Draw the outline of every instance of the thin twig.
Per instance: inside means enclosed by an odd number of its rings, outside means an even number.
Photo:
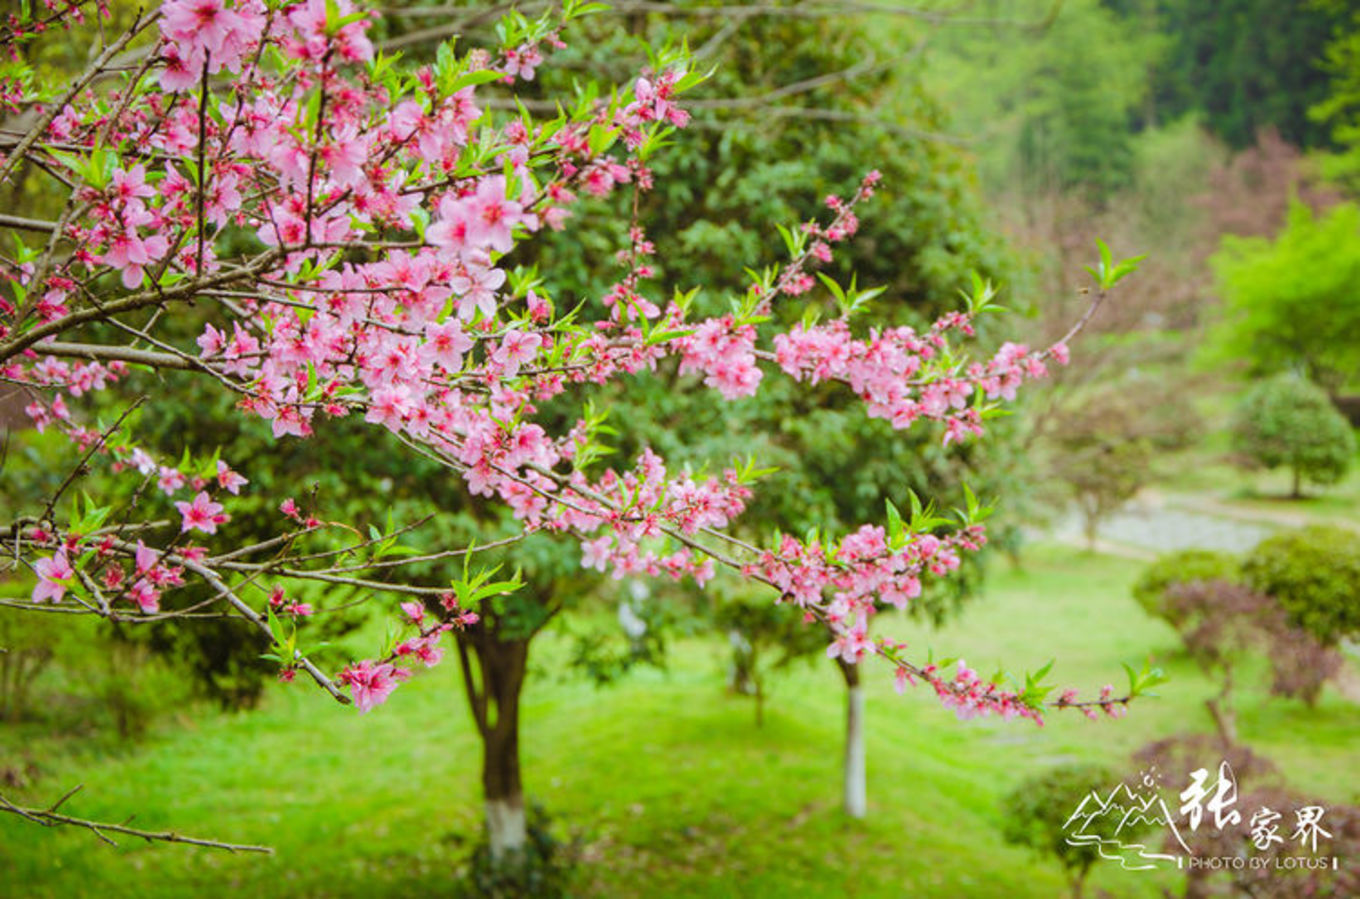
[[[47,809],[42,809],[19,806],[0,793],[0,812],[7,812],[43,826],[71,826],[90,830],[102,840],[113,845],[118,845],[104,833],[116,833],[151,841],[178,843],[221,849],[231,852],[248,852],[272,854],[274,849],[267,846],[231,843],[215,840],[187,836],[170,831],[155,832],[132,828],[125,825],[100,822],[60,814],[54,811],[81,787],[77,786]]]

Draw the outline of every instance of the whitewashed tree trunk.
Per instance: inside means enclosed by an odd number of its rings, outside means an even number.
[[[862,819],[867,813],[866,752],[864,726],[864,698],[863,687],[857,683],[847,686],[847,706],[844,775],[844,807],[846,814],[853,818]]]
[[[493,858],[500,859],[523,850],[527,840],[526,818],[522,795],[508,798],[488,799],[485,803],[486,823],[490,848]]]

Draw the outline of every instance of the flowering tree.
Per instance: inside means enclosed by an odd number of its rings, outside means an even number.
[[[904,644],[867,633],[876,608],[910,604],[926,571],[945,575],[986,540],[976,500],[942,536],[942,521],[921,507],[844,535],[780,535],[762,545],[734,536],[730,526],[750,501],[759,470],[750,462],[712,474],[673,469],[649,448],[625,465],[607,465],[601,418],[587,401],[593,387],[670,364],[728,403],[754,394],[768,374],[802,385],[837,382],[895,428],[934,422],[947,442],[978,436],[995,405],[1067,355],[1067,345],[1129,266],[1102,259],[1092,306],[1060,341],[1041,351],[1006,343],[993,357],[971,362],[958,346],[993,295],[980,280],[966,306],[923,330],[853,326],[875,293],[821,278],[835,305],[828,320],[818,299],[794,327],[777,327],[772,312],[819,285],[814,269],[857,230],[856,206],[872,196],[879,176],[870,172],[849,198],[828,197],[826,220],[782,228],[789,259],[754,271],[721,317],[696,316],[687,292],[666,301],[648,286],[654,249],[639,220],[631,222],[621,276],[602,298],[554,296],[550,276],[513,265],[516,246],[543,229],[569,228],[576,196],[651,188],[650,158],[688,118],[677,98],[701,80],[678,51],[657,53],[650,71],[608,94],[587,86],[544,118],[487,96],[511,97],[561,41],[561,28],[596,7],[573,0],[533,20],[512,12],[500,24],[498,50],[439,51],[435,63],[410,71],[375,49],[368,35],[376,17],[344,0],[171,0],[102,46],[87,70],[62,90],[44,91],[14,51],[0,97],[18,127],[3,138],[0,183],[35,177],[62,199],[53,220],[6,216],[0,223],[37,235],[0,260],[0,378],[27,391],[31,423],[69,437],[73,456],[52,495],[0,523],[9,568],[32,572],[32,591],[5,603],[139,623],[226,609],[268,636],[285,681],[301,673],[340,702],[371,711],[419,666],[439,663],[444,635],[476,625],[480,604],[519,585],[474,562],[475,545],[410,556],[396,544],[413,522],[363,533],[307,499],[278,495],[277,534],[261,541],[232,541],[233,502],[261,476],[243,461],[189,447],[177,460],[140,445],[133,402],[100,422],[97,396],[138,370],[199,378],[236,397],[240,413],[268,421],[277,440],[325,440],[329,420],[353,417],[386,432],[409,452],[461,478],[470,494],[509,509],[519,528],[503,545],[540,533],[580,544],[582,565],[607,573],[707,580],[721,564],[831,628],[830,656],[851,664],[878,655],[901,689],[922,681],[963,718],[991,714],[1041,721],[1045,705],[1115,714],[1156,675],[1131,675],[1128,693],[1082,700],[1070,689],[1051,701],[1040,676],[993,684],[961,663],[950,673],[910,657]],[[306,581],[398,596],[406,632],[371,656],[329,673],[312,658],[292,622],[312,611],[289,592]],[[525,836],[518,771],[484,783],[493,853],[517,850]],[[96,10],[85,0],[54,0],[10,19],[0,37],[11,50]],[[421,562],[461,560],[462,575],[444,584],[401,575]],[[200,608],[163,609],[162,598],[192,580],[212,591]],[[541,409],[580,396],[586,411],[561,428]],[[0,808],[46,823],[96,824],[2,801]],[[91,472],[125,488],[88,496]]]

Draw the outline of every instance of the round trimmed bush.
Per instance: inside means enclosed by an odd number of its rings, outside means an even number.
[[[1103,766],[1086,763],[1051,769],[1026,779],[1002,801],[1002,834],[1005,842],[1030,848],[1039,855],[1055,859],[1063,868],[1074,897],[1082,896],[1082,886],[1090,868],[1102,856],[1101,841],[1114,839],[1119,815],[1093,815],[1098,809],[1091,804],[1099,797],[1105,797],[1119,782],[1119,778]],[[1080,809],[1094,817],[1081,830],[1092,839],[1069,842],[1069,819]],[[1122,836],[1131,836],[1142,828],[1133,825],[1122,828]]]
[[[1173,588],[1198,582],[1219,581],[1241,582],[1240,564],[1236,556],[1225,552],[1197,549],[1188,549],[1162,555],[1149,565],[1132,588],[1133,596],[1149,615],[1160,618],[1179,628],[1182,623],[1181,616],[1167,600]]]
[[[1287,373],[1262,382],[1249,392],[1238,411],[1234,429],[1234,447],[1239,453],[1268,469],[1286,465],[1294,472],[1293,495],[1299,497],[1303,480],[1322,485],[1335,483],[1344,476],[1356,451],[1355,438],[1349,423],[1335,408],[1323,390],[1305,379]]]
[[[1309,631],[1325,646],[1334,646],[1344,637],[1360,635],[1360,533],[1336,526],[1316,525],[1265,539],[1248,555],[1242,567],[1245,580],[1253,589],[1273,597],[1290,617],[1292,623]]]

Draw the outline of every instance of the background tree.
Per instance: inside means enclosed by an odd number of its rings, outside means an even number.
[[[1169,602],[1169,592],[1174,587],[1209,581],[1241,582],[1241,562],[1234,554],[1218,551],[1191,549],[1163,554],[1145,568],[1132,588],[1133,597],[1148,614],[1166,621],[1179,630],[1183,620]]]
[[[1100,202],[1131,182],[1133,165],[1131,125],[1147,94],[1147,58],[1156,56],[1161,38],[1124,21],[1097,0],[1071,0],[1057,4],[1036,0],[990,4],[996,23],[992,27],[948,32],[932,43],[950,62],[939,67],[933,86],[955,105],[957,128],[987,144],[982,161],[984,177],[999,188],[1028,195],[1075,189]],[[1034,23],[1034,29],[1016,28],[1016,22]]]
[[[1325,176],[1345,185],[1353,197],[1360,188],[1360,12],[1344,0],[1312,0],[1315,7],[1328,13],[1335,24],[1319,60],[1319,68],[1330,77],[1327,93],[1317,99],[1308,111],[1310,118],[1320,125],[1328,128],[1332,144],[1331,152],[1320,153]]]
[[[1260,131],[1273,126],[1294,146],[1317,147],[1327,143],[1327,131],[1306,114],[1310,104],[1319,102],[1327,93],[1327,78],[1316,58],[1335,26],[1346,20],[1341,3],[1313,0],[1104,0],[1104,5],[1121,14],[1127,27],[1152,30],[1164,37],[1164,53],[1152,63],[1146,123],[1170,121],[1188,113],[1200,115],[1208,129],[1237,150],[1251,145]]]
[[[1353,383],[1360,368],[1360,349],[1350,335],[1360,331],[1360,295],[1352,288],[1360,272],[1360,206],[1342,203],[1319,217],[1299,202],[1292,205],[1285,229],[1274,239],[1225,237],[1213,264],[1224,305],[1222,322],[1213,335],[1213,345],[1221,357],[1245,360],[1249,374],[1270,374],[1298,366],[1333,396]]]
[[[1199,427],[1199,419],[1170,375],[1137,370],[1116,381],[1089,387],[1069,385],[1063,398],[1052,401],[1030,439],[1041,438],[1050,484],[1061,485],[1060,503],[1075,502],[1088,544],[1094,547],[1100,523],[1122,506],[1154,478],[1153,461],[1157,453],[1188,445]]]
[[[1077,765],[1049,769],[1022,782],[1005,798],[1002,808],[1003,835],[1007,842],[1026,847],[1043,857],[1052,858],[1061,865],[1067,877],[1073,899],[1083,897],[1085,880],[1092,866],[1103,855],[1100,841],[1070,841],[1069,821],[1089,796],[1103,797],[1118,784],[1118,777],[1106,767],[1097,765]],[[1084,831],[1100,838],[1113,838],[1120,822],[1115,814],[1097,818]],[[1131,836],[1137,832],[1137,828],[1125,828],[1121,833]]]
[[[762,726],[769,679],[775,672],[799,660],[806,660],[825,655],[825,640],[815,629],[806,627],[798,610],[792,606],[771,604],[747,591],[720,591],[716,599],[713,615],[715,624],[728,638],[732,646],[732,669],[728,687],[736,693],[749,695],[754,699],[756,727]]]
[[[1291,497],[1300,498],[1304,481],[1322,485],[1334,484],[1347,473],[1356,451],[1355,438],[1349,423],[1335,408],[1321,389],[1296,375],[1283,374],[1257,384],[1249,391],[1237,411],[1233,434],[1235,450],[1249,461],[1269,469],[1285,465],[1292,473]]]
[[[1277,695],[1300,698],[1309,705],[1315,705],[1325,683],[1340,673],[1343,657],[1293,620],[1277,599],[1247,585],[1240,558],[1228,553],[1199,550],[1186,550],[1165,554],[1148,566],[1133,587],[1134,597],[1148,613],[1167,622],[1177,631],[1188,654],[1203,670],[1219,679],[1220,692],[1205,702],[1224,744],[1237,743],[1236,717],[1231,698],[1235,686],[1234,671],[1249,649],[1260,649],[1268,659],[1273,673],[1272,692]]]
[[[1265,649],[1272,657],[1278,652],[1281,658],[1308,655],[1307,662],[1326,662],[1315,667],[1316,678],[1301,691],[1314,701],[1322,682],[1336,671],[1340,660],[1326,654],[1309,635],[1296,633],[1280,606],[1271,598],[1242,584],[1219,580],[1201,580],[1170,586],[1166,592],[1167,613],[1178,622],[1178,629],[1187,652],[1205,672],[1215,677],[1219,685],[1218,694],[1204,700],[1219,736],[1225,745],[1238,743],[1237,716],[1233,698],[1238,670],[1248,648]]]

